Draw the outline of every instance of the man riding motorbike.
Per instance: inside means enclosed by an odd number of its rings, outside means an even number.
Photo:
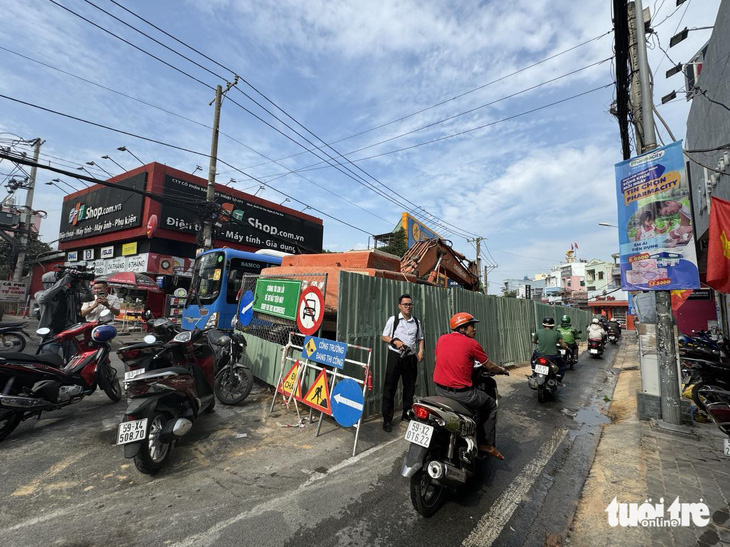
[[[588,340],[599,340],[605,344],[605,339],[607,334],[600,322],[599,318],[593,318],[591,323],[587,329],[588,336]]]
[[[438,340],[435,348],[436,362],[433,377],[437,395],[457,401],[477,411],[478,439],[482,440],[478,445],[478,450],[503,461],[504,457],[494,446],[497,408],[496,401],[483,391],[475,388],[472,379],[476,361],[487,370],[495,374],[509,374],[507,370],[489,359],[481,345],[475,339],[477,321],[470,313],[460,312],[451,317],[450,322],[451,333],[442,335]]]
[[[555,330],[555,320],[551,317],[545,317],[542,323],[543,329],[538,330],[533,337],[533,343],[537,345],[536,352],[551,360],[557,364],[559,369],[558,376],[558,380],[561,381],[565,373],[567,366],[561,355],[557,351],[557,345],[568,351],[569,347],[565,342],[560,332]]]
[[[621,328],[619,323],[615,320],[612,320],[608,322],[606,330],[609,334],[614,333],[619,339],[621,335]]]
[[[563,339],[570,349],[569,350],[574,362],[578,360],[578,345],[577,340],[581,339],[580,334],[571,324],[571,318],[567,315],[563,315],[561,319],[561,326],[557,330],[561,334]]]

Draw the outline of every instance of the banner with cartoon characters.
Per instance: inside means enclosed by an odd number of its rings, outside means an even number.
[[[697,289],[700,285],[692,223],[689,185],[687,180],[681,140],[634,158],[616,164],[615,170],[617,185],[621,279],[622,289],[631,291]]]

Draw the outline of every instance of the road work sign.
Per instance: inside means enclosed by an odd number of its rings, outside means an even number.
[[[362,415],[364,407],[364,399],[361,386],[355,381],[351,379],[343,379],[338,382],[333,389],[330,401],[332,408],[332,415],[337,422],[344,427],[351,427],[359,421]]]
[[[326,414],[332,416],[329,389],[327,382],[327,371],[322,369],[302,401],[309,406]]]
[[[306,336],[303,343],[302,354],[303,357],[320,363],[340,369],[344,368],[346,352],[348,344],[346,343],[310,336]]]
[[[296,361],[286,376],[283,377],[281,382],[277,389],[277,391],[287,397],[289,397],[294,389],[296,384],[296,391],[294,395],[296,399],[301,399],[301,383],[298,379],[299,361]]]

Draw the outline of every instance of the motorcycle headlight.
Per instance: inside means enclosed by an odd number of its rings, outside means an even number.
[[[206,323],[204,329],[212,328],[216,328],[217,327],[218,319],[218,312],[216,312],[211,314]]]

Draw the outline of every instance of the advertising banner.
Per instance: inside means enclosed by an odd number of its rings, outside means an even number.
[[[301,287],[301,280],[274,279],[260,278],[256,282],[255,294],[253,306],[254,311],[287,319],[296,320],[297,308]]]
[[[427,227],[407,213],[402,213],[401,225],[407,235],[407,247],[410,249],[416,242],[427,239],[441,238],[442,237]]]
[[[115,187],[99,186],[90,192],[77,198],[64,200],[62,208],[59,241],[62,242],[74,239],[89,237],[139,226],[142,221],[143,195],[131,192],[125,189],[145,190],[147,175],[146,171],[114,184]]]
[[[621,279],[622,289],[633,291],[695,289],[700,288],[690,201],[690,190],[685,171],[685,165],[681,142],[679,141],[617,164],[615,168],[617,186]]]
[[[267,248],[293,253],[301,245],[315,252],[321,252],[322,248],[323,229],[322,225],[251,202],[232,195],[216,191],[215,200],[233,219],[217,225],[217,239],[228,241],[260,248]],[[194,212],[185,210],[171,204],[163,203],[159,228],[194,233],[202,229]],[[184,200],[191,202],[206,200],[206,187],[167,175],[164,182],[164,195]]]
[[[22,302],[25,300],[27,284],[26,283],[7,281],[0,281],[0,302]]]

